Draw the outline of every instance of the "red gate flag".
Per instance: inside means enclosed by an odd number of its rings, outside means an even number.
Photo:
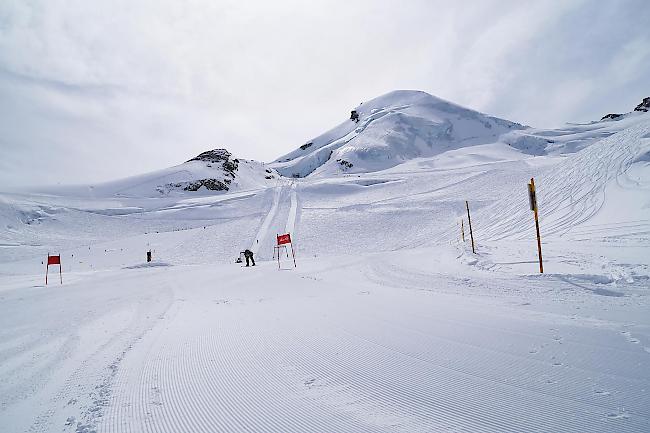
[[[295,257],[295,253],[293,245],[291,238],[290,233],[285,233],[287,234],[277,235],[277,244],[274,248],[274,255],[277,249],[278,259],[278,267],[280,270],[280,248],[287,248],[281,245],[290,244],[294,263],[294,267],[296,267]],[[287,255],[288,257],[288,252]]]
[[[60,277],[60,281],[62,285],[62,268],[60,255],[57,255],[53,256],[48,254],[47,260],[46,271],[45,282],[46,286],[48,284],[48,280],[49,266],[52,265],[59,265]]]
[[[288,234],[278,235],[277,238],[277,245],[280,245],[287,244],[291,243],[291,239],[290,234],[286,233]]]

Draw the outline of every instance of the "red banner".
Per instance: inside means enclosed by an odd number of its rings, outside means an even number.
[[[46,286],[48,284],[48,280],[49,266],[52,265],[59,265],[60,279],[61,285],[62,283],[62,269],[60,255],[52,255],[52,256],[48,254],[47,261],[46,271],[45,282]]]
[[[277,238],[277,245],[280,245],[287,244],[291,243],[291,239],[290,234],[284,234],[282,235],[278,235]]]

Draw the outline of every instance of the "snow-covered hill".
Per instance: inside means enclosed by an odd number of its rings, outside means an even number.
[[[215,149],[204,152],[182,164],[145,174],[87,187],[89,191],[99,197],[105,197],[113,195],[137,197],[155,197],[186,192],[207,192],[211,194],[229,191],[233,192],[247,189],[262,188],[273,184],[278,175],[272,169],[265,167],[263,163],[235,158],[225,149]],[[86,187],[76,188],[72,187],[72,191],[83,191]]]
[[[358,121],[350,119],[276,160],[272,165],[281,174],[288,177],[329,176],[341,173],[354,173],[378,171],[389,168],[414,158],[429,157],[451,150],[463,147],[494,142],[503,133],[524,127],[516,123],[489,116],[470,110],[419,91],[394,91],[364,103],[354,109],[358,116]]]
[[[270,165],[235,159],[224,150],[209,151],[177,167],[91,187],[50,188],[42,193],[0,194],[0,430],[10,432],[120,433],[141,432],[420,432],[443,431],[494,432],[650,432],[650,137],[650,114],[642,111],[583,125],[570,125],[554,130],[529,128],[464,109],[419,92],[395,92],[360,105],[359,123],[348,121]],[[534,220],[527,201],[527,183],[534,176],[537,187],[545,273],[539,274]],[[63,284],[43,284],[45,254],[62,254]],[[290,249],[274,249],[277,233],[291,233],[297,262],[295,269]],[[258,266],[243,269],[234,259],[246,248],[254,250]],[[475,255],[470,246],[466,200],[471,210]],[[153,263],[145,263],[145,251],[153,251]]]

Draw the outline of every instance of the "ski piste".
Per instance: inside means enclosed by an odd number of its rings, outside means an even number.
[[[399,91],[361,104],[359,124],[349,120],[268,164],[239,159],[218,149],[169,169],[98,185],[43,188],[40,192],[0,193],[0,398],[0,430],[10,432],[419,432],[442,431],[497,432],[642,432],[650,430],[650,115],[635,111],[615,119],[541,130],[479,113],[419,92]],[[279,269],[272,255],[277,235],[286,233],[295,241],[298,266]],[[535,224],[528,200],[527,183],[535,179],[545,270],[539,274]],[[48,253],[61,256],[62,284],[43,284]],[[255,252],[256,267],[243,268],[233,260],[246,248]],[[470,249],[466,203],[470,206],[476,255]],[[462,241],[461,220],[468,239]]]

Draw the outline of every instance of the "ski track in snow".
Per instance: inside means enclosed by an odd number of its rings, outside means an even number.
[[[289,212],[289,216],[285,228],[285,233],[289,233],[294,234],[296,220],[298,209],[297,195],[296,191],[297,185],[295,181],[291,184],[291,206]]]
[[[572,232],[576,226],[579,231],[581,226],[594,217],[602,207],[606,199],[605,194],[607,183],[612,180],[619,182],[639,151],[641,144],[640,138],[650,130],[647,124],[641,124],[610,136],[594,144],[584,151],[550,169],[544,176],[544,183],[537,184],[539,202],[548,204],[540,204],[540,218],[544,235],[562,235]],[[509,237],[520,237],[523,232],[520,221],[526,221],[525,213],[529,212],[525,203],[526,197],[519,194],[520,199],[498,204],[498,212],[494,206],[479,211],[478,216],[496,212],[505,217],[480,232],[486,237],[497,240]],[[637,222],[646,234],[650,229],[650,221]],[[633,142],[636,145],[626,145]],[[625,224],[630,221],[621,221]]]
[[[250,248],[254,253],[258,253],[259,249],[259,245],[260,241],[264,242],[267,238],[269,229],[273,220],[276,216],[281,195],[283,188],[279,186],[274,188],[273,199],[271,207],[263,221],[255,238]]]

